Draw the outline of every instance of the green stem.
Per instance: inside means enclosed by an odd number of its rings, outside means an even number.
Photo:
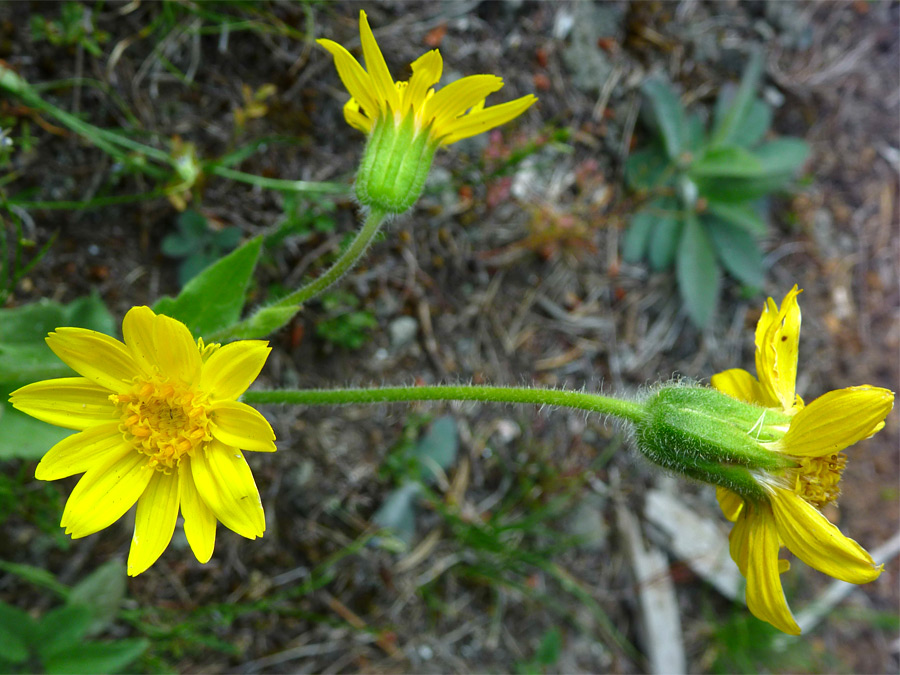
[[[329,389],[249,391],[244,394],[242,400],[247,403],[264,404],[327,405],[381,403],[411,401],[434,401],[445,400],[513,403],[560,406],[609,415],[635,422],[642,420],[644,416],[644,406],[636,402],[581,392],[538,388],[452,385],[436,385],[432,386]]]
[[[293,305],[301,305],[326,289],[337,281],[358,261],[380,229],[386,215],[383,211],[372,208],[366,218],[364,225],[353,240],[350,245],[332,266],[318,278],[294,291],[277,302],[273,306],[282,307]]]
[[[203,168],[210,173],[221,177],[243,182],[263,188],[292,192],[312,194],[326,194],[349,195],[351,190],[350,186],[339,183],[279,179],[268,178],[251,174],[228,168],[219,164],[207,165]]]

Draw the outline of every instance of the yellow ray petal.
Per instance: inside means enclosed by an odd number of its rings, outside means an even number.
[[[422,107],[426,100],[429,89],[440,80],[442,72],[442,59],[438,50],[432,50],[422,55],[411,64],[412,74],[408,84],[401,96],[402,100],[401,107],[403,111],[410,109],[417,111]]]
[[[258,492],[249,467],[239,449],[227,447],[214,440],[208,444],[207,451],[194,454],[191,459],[191,470],[197,490],[201,498],[224,525],[242,536],[252,539],[263,535],[265,528],[265,518]]]
[[[771,502],[779,534],[787,547],[799,558],[812,567],[835,578],[852,583],[860,584],[872,581],[880,575],[883,566],[875,564],[870,555],[858,543],[842,534],[838,528],[827,520],[818,510],[791,491],[776,488]]]
[[[94,466],[84,474],[68,499],[60,523],[73,538],[80,538],[98,531],[112,524],[134,505],[156,472],[148,467],[146,457],[130,448],[124,448],[122,453],[109,452],[106,462]]]
[[[270,425],[263,415],[250,406],[240,402],[232,401],[221,401],[212,405],[210,411],[210,418],[212,422],[212,435],[225,445],[239,448],[246,451],[273,452],[277,449],[274,443],[275,435]]]
[[[783,452],[798,456],[821,457],[837,452],[877,432],[883,425],[883,420],[893,407],[894,394],[886,389],[864,385],[829,392],[815,400],[795,415],[785,436],[777,444]]]
[[[169,317],[157,314],[154,329],[154,340],[156,348],[156,356],[161,372],[168,377],[176,377],[186,384],[192,384],[199,374],[202,363],[198,346],[185,324]]]
[[[200,497],[195,484],[190,465],[190,458],[184,457],[179,466],[181,498],[181,511],[184,518],[184,531],[189,544],[199,562],[205,564],[210,560],[214,549],[217,523],[215,515]]]
[[[742,369],[734,368],[722,372],[712,376],[711,385],[719,391],[738,400],[767,407],[780,407],[780,401],[772,396],[750,373]]]
[[[71,377],[46,380],[27,385],[13,392],[10,396],[10,403],[17,409],[31,416],[54,425],[70,429],[83,430],[102,424],[106,424],[117,418],[117,412],[114,404],[109,400],[110,390],[85,377]]]
[[[256,340],[245,340],[227,344],[213,353],[203,365],[200,377],[200,389],[211,394],[214,399],[233,400],[245,392],[259,374],[271,350],[266,341]]]
[[[49,481],[63,478],[88,471],[92,466],[106,462],[110,454],[122,455],[127,447],[117,421],[92,427],[86,430],[67,437],[52,447],[42,458],[35,471],[35,479]]]
[[[494,75],[484,74],[468,76],[455,81],[443,87],[430,98],[425,105],[423,124],[434,122],[436,135],[444,135],[443,126],[452,122],[458,117],[477,104],[482,101],[490,94],[497,91],[503,87],[503,79]]]
[[[372,130],[373,122],[371,118],[361,111],[359,103],[354,98],[350,98],[344,106],[343,110],[345,119],[350,126],[359,130],[367,134]]]
[[[747,580],[746,596],[748,608],[756,617],[768,622],[783,632],[793,635],[799,635],[801,631],[791,613],[786,601],[780,579],[781,567],[778,557],[781,544],[773,516],[767,508],[762,508],[748,523],[747,544],[748,563],[746,576]]]
[[[130,387],[133,378],[140,373],[140,368],[131,353],[124,344],[104,334],[95,331],[79,328],[62,327],[49,334],[45,341],[59,358],[81,375],[116,393],[122,393]]]
[[[742,510],[731,531],[729,537],[729,551],[732,558],[742,575],[746,578],[748,563],[748,541],[749,529],[748,524],[750,520],[756,514],[750,514],[749,507]]]
[[[179,508],[179,473],[167,474],[153,470],[153,476],[138,501],[136,512],[135,527],[127,563],[127,572],[129,576],[135,576],[143,572],[156,562],[171,540],[174,530]]]
[[[325,39],[321,39],[316,42],[331,53],[340,79],[352,97],[356,99],[370,117],[375,117],[385,108],[380,102],[380,97],[369,75],[349,52],[342,46],[335,42]]]
[[[518,99],[465,115],[440,129],[448,134],[440,140],[445,146],[504,124],[520,115],[538,100],[534,95],[528,95]]]
[[[736,521],[744,505],[744,501],[740,496],[728,489],[721,487],[717,487],[716,496],[721,509],[726,518],[732,522]]]
[[[756,361],[757,375],[761,385],[772,397],[781,402],[784,411],[792,409],[796,403],[795,390],[801,320],[801,315],[797,297],[801,291],[795,286],[786,294],[779,309],[772,298],[768,299],[756,330]]]
[[[153,375],[158,369],[158,364],[154,339],[154,327],[156,319],[156,315],[148,306],[134,307],[125,314],[122,327],[124,341],[139,365],[146,374]]]
[[[379,99],[387,104],[391,111],[399,111],[399,96],[385,60],[368,23],[366,13],[360,9],[359,26],[363,53],[367,70],[378,94]]]

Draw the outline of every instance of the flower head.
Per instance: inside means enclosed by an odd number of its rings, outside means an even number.
[[[712,385],[731,398],[761,407],[772,416],[768,421],[764,414],[748,433],[757,437],[760,445],[786,460],[782,468],[755,471],[757,489],[746,490],[737,485],[719,487],[716,494],[725,516],[735,524],[730,536],[730,553],[747,581],[747,607],[758,617],[790,635],[801,631],[789,610],[779,576],[789,568],[789,562],[778,557],[783,545],[805,563],[833,577],[852,583],[866,583],[878,577],[882,569],[858,543],[845,536],[818,510],[839,496],[839,481],[847,459],[842,450],[880,430],[893,405],[894,394],[889,390],[865,385],[829,392],[806,406],[795,390],[801,317],[797,297],[800,292],[795,285],[779,306],[769,297],[756,329],[756,364],[758,380],[742,369],[731,369],[712,377]]]
[[[183,517],[186,537],[199,562],[207,563],[213,552],[217,522],[252,540],[265,532],[264,514],[254,479],[241,451],[275,451],[274,434],[267,420],[253,408],[236,400],[257,377],[270,351],[265,341],[247,340],[222,346],[195,341],[184,324],[140,306],[128,311],[123,322],[124,343],[100,333],[80,328],[59,328],[45,339],[57,356],[82,376],[41,381],[18,389],[9,398],[14,407],[38,419],[77,431],[51,448],[36,468],[36,479],[53,480],[83,473],[64,509],[61,524],[73,538],[85,537],[114,523],[137,502],[135,528],[128,560],[128,574],[134,576],[146,570],[158,559],[172,538],[179,509]]]
[[[363,68],[344,47],[331,40],[321,39],[317,42],[332,54],[339,76],[352,97],[343,108],[347,123],[369,135],[369,144],[357,180],[357,195],[363,203],[397,213],[407,210],[417,199],[428,173],[436,149],[501,125],[520,115],[537,100],[534,95],[528,95],[506,103],[485,108],[485,97],[503,87],[503,79],[494,75],[475,75],[462,78],[435,92],[433,88],[442,75],[442,59],[438,49],[427,52],[411,64],[412,73],[409,81],[395,81],[376,42],[365,13],[361,9],[359,23],[363,54],[367,69]]]

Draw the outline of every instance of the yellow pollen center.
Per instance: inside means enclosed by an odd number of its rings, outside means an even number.
[[[847,459],[845,453],[835,453],[822,457],[798,459],[797,476],[795,486],[795,492],[803,499],[819,508],[836,500],[840,494],[839,484]]]
[[[120,395],[111,395],[110,399],[117,407],[120,417],[120,429],[126,441],[138,451],[148,456],[148,466],[167,474],[176,469],[182,457],[188,455],[211,440],[207,395],[177,382],[172,382],[165,378],[155,377],[149,380],[136,378],[130,391]]]

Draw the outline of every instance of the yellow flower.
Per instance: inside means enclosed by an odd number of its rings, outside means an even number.
[[[267,420],[253,408],[236,400],[260,373],[270,350],[265,341],[240,341],[223,346],[194,341],[185,324],[140,306],[128,311],[123,322],[124,343],[103,334],[81,328],[59,328],[47,336],[47,343],[58,357],[82,376],[34,382],[10,394],[12,406],[44,422],[79,431],[51,448],[36,468],[36,479],[53,480],[84,473],[68,500],[60,523],[73,538],[85,537],[110,525],[137,503],[135,527],[128,560],[128,575],[139,575],[156,561],[170,542],[180,508],[188,543],[201,564],[209,560],[213,552],[217,520],[244,537],[254,539],[265,531],[264,513],[254,479],[241,451],[275,451],[274,434]]]
[[[364,13],[361,9],[359,23],[363,53],[368,71],[364,69],[344,47],[331,40],[321,39],[316,41],[333,55],[339,76],[352,97],[344,107],[345,119],[351,126],[369,134],[379,119],[390,118],[398,128],[403,119],[411,115],[418,130],[427,130],[430,136],[442,145],[447,145],[501,125],[520,115],[537,100],[535,96],[529,95],[500,105],[484,108],[485,97],[503,87],[503,79],[493,75],[477,75],[465,77],[446,86],[436,93],[431,87],[440,80],[442,72],[442,59],[438,49],[427,52],[411,64],[412,76],[408,82],[394,82]]]
[[[343,107],[346,122],[370,136],[356,180],[356,193],[361,203],[392,214],[401,214],[413,205],[420,194],[437,148],[451,144],[501,125],[520,115],[537,100],[533,94],[485,109],[485,98],[503,87],[503,78],[487,74],[464,77],[435,92],[432,87],[442,75],[442,59],[438,49],[427,52],[412,63],[410,81],[395,82],[371,31],[364,11],[360,11],[360,34],[367,71],[342,45],[323,38],[316,41],[332,54],[339,76],[352,97]]]
[[[730,536],[730,553],[747,581],[747,605],[753,614],[788,634],[800,634],[800,629],[789,610],[779,576],[789,568],[789,561],[778,559],[782,545],[807,564],[831,576],[852,583],[867,583],[878,577],[882,569],[861,546],[841,533],[818,509],[839,497],[838,484],[847,459],[841,451],[880,430],[893,405],[894,394],[888,390],[867,385],[829,392],[806,406],[795,390],[801,317],[797,297],[800,292],[795,285],[779,306],[769,297],[756,329],[756,367],[759,381],[743,369],[732,369],[712,376],[713,387],[736,399],[776,411],[789,420],[779,439],[759,444],[791,460],[791,466],[782,470],[760,472],[756,479],[763,489],[764,499],[719,487],[716,494],[725,516],[735,523]]]

